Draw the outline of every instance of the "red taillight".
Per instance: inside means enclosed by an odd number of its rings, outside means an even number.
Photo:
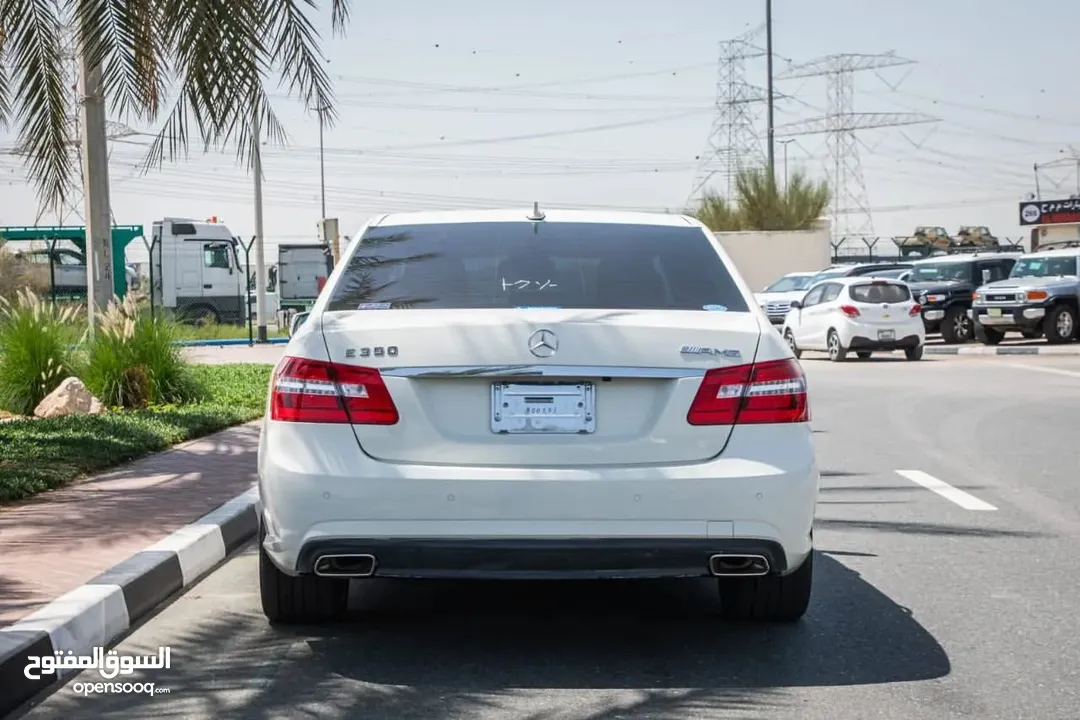
[[[787,423],[808,422],[810,417],[805,376],[798,362],[794,358],[733,367],[712,369],[707,372],[688,413],[687,420],[691,425],[721,425]]]
[[[922,310],[921,305],[916,303],[909,311],[909,315],[913,317],[920,315]]]
[[[378,370],[304,359],[288,357],[274,375],[271,403],[271,420],[294,422],[392,425],[398,422],[398,411]]]
[[[855,307],[851,305],[841,305],[840,310],[847,316],[853,318],[858,317],[860,314],[859,310]]]

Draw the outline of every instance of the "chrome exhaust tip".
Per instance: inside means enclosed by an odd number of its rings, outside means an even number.
[[[764,576],[770,572],[770,565],[768,560],[765,556],[752,554],[716,554],[709,557],[709,569],[712,575],[719,577],[744,576]]]
[[[374,555],[366,554],[333,554],[317,556],[314,566],[314,574],[323,577],[352,578],[373,576],[377,563]]]

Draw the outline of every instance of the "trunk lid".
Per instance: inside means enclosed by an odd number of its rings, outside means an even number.
[[[762,330],[755,313],[684,311],[617,311],[544,309],[408,310],[326,312],[321,327],[332,362],[380,369],[401,420],[393,426],[353,425],[356,437],[364,453],[383,461],[449,465],[550,467],[611,464],[614,456],[622,466],[704,461],[722,452],[732,426],[691,426],[686,418],[706,369],[754,362]],[[594,409],[584,428],[574,419],[579,402]],[[512,383],[495,394],[493,384]],[[579,432],[554,432],[555,428],[577,428]]]

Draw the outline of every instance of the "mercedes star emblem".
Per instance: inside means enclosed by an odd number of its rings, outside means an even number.
[[[533,333],[530,337],[528,343],[528,348],[533,355],[540,358],[547,358],[553,356],[558,349],[558,341],[557,336],[550,330],[544,328]]]

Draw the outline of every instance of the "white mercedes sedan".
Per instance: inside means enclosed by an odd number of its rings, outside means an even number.
[[[351,578],[563,579],[716,577],[722,612],[732,618],[792,622],[804,616],[811,595],[813,528],[819,484],[804,371],[714,236],[691,217],[660,214],[524,210],[386,215],[373,220],[352,240],[311,312],[296,328],[273,375],[259,451],[261,607],[273,623],[330,621],[344,614]]]

